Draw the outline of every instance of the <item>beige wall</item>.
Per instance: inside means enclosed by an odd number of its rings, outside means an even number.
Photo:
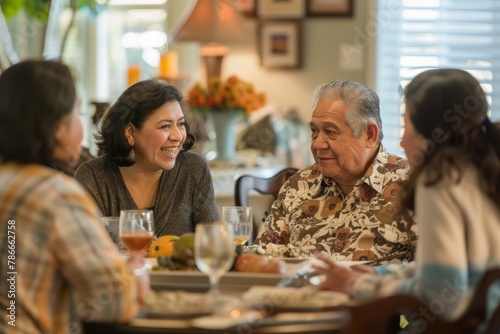
[[[260,66],[257,51],[257,18],[245,18],[244,22],[248,37],[241,45],[228,45],[231,51],[224,61],[222,72],[223,78],[235,74],[244,80],[252,82],[258,90],[266,92],[270,103],[279,111],[297,110],[304,120],[308,121],[311,108],[311,94],[314,88],[319,84],[337,79],[349,79],[362,82],[372,87],[372,57],[371,45],[361,38],[370,14],[369,4],[373,1],[357,0],[355,4],[355,14],[353,18],[330,17],[320,18],[307,17],[302,20],[302,65],[300,69],[281,70],[275,69],[265,69]],[[204,73],[197,54],[198,43],[177,43],[170,48],[179,50],[180,54],[179,66],[181,71],[190,72],[191,82],[204,81]],[[169,11],[170,26],[180,10],[178,6],[180,2],[176,0],[176,9]],[[352,53],[346,57],[343,53],[347,45],[358,46],[356,55]]]

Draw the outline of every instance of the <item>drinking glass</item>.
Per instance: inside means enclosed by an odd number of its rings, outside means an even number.
[[[105,217],[101,217],[101,223],[102,225],[108,233],[110,237],[114,243],[119,252],[124,252],[128,249],[122,244],[120,237],[119,230],[119,221],[120,217],[108,216],[103,216]]]
[[[233,245],[233,233],[231,227],[221,222],[210,224],[197,224],[195,231],[195,252],[194,257],[196,265],[200,271],[208,275],[210,284],[210,295],[215,297],[219,292],[219,283],[220,279],[230,268],[234,260]]]
[[[252,234],[253,225],[252,212],[252,208],[245,206],[223,206],[222,209],[222,220],[229,225],[233,225],[234,237],[234,246],[241,246],[245,244],[250,238]]]
[[[130,252],[143,253],[149,246],[154,237],[154,233],[153,212],[150,210],[121,210],[119,224],[119,233],[121,241],[127,248]]]

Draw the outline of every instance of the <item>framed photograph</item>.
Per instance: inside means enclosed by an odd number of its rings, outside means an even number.
[[[268,68],[295,69],[301,67],[301,26],[300,21],[263,21],[259,23],[258,36],[260,59],[261,66]]]
[[[354,0],[307,0],[307,8],[306,10],[307,16],[337,16],[352,17],[354,10]]]
[[[305,0],[257,0],[257,9],[258,17],[262,19],[282,19],[303,18],[305,15]]]

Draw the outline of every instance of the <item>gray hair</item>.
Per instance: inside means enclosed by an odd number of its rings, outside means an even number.
[[[379,127],[378,144],[383,140],[382,122],[380,114],[379,99],[377,94],[372,90],[366,86],[360,83],[348,80],[335,80],[335,81],[317,86],[313,93],[313,111],[321,98],[327,98],[333,101],[342,100],[346,105],[345,123],[352,129],[354,137],[359,138],[364,130],[366,129],[369,122],[373,122]]]

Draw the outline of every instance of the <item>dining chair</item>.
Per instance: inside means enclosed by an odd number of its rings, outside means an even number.
[[[428,306],[414,296],[406,294],[398,294],[362,301],[355,301],[343,307],[349,315],[349,320],[342,334],[367,333],[456,333],[475,333],[484,324],[482,333],[491,334],[500,332],[500,305],[498,305],[494,313],[486,324],[487,301],[488,291],[493,283],[500,280],[500,266],[488,270],[480,281],[466,310],[457,320],[449,321],[441,318],[430,310]],[[407,326],[403,328],[399,327],[401,314],[405,316],[408,322]]]
[[[235,183],[235,206],[249,206],[250,191],[254,190],[265,195],[272,195],[273,201],[277,199],[280,188],[286,182],[290,176],[294,175],[299,170],[296,168],[290,167],[283,169],[271,177],[267,178],[260,177],[249,175],[242,175],[238,177]],[[254,218],[254,224],[252,240],[254,240],[263,221],[261,216],[257,219]],[[267,211],[262,216],[267,216]]]

